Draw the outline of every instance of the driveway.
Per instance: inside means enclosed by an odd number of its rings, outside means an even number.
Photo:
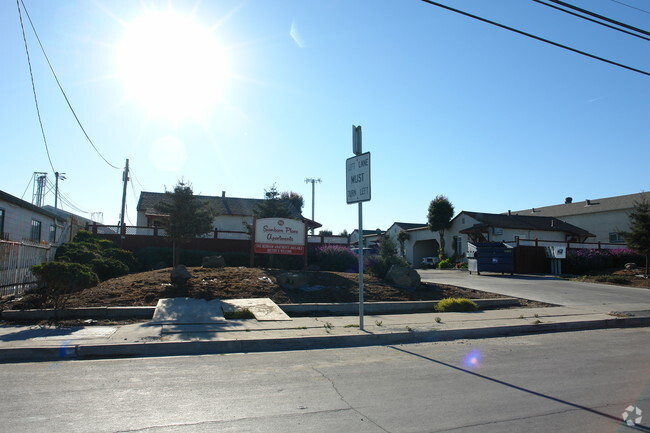
[[[483,273],[480,275],[470,274],[466,271],[454,270],[418,270],[423,282],[446,284],[521,298],[565,306],[584,306],[595,307],[604,311],[631,311],[650,310],[650,289],[642,289],[603,284],[569,281],[551,276],[535,275],[507,275]]]

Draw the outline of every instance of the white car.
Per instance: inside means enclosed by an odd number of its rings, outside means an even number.
[[[439,257],[431,256],[433,257],[425,257],[423,258],[421,263],[423,267],[437,267],[437,266],[440,261]]]

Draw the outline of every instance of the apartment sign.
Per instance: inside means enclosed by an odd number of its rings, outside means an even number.
[[[371,197],[370,168],[370,153],[367,152],[357,156],[346,159],[346,194],[347,204],[369,201]]]
[[[292,219],[276,218],[264,218],[255,220],[254,253],[259,254],[303,255],[305,254],[306,232],[305,224],[301,221]]]

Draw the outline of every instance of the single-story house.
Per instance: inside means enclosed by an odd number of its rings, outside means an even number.
[[[527,215],[503,214],[496,214],[462,211],[451,220],[451,227],[445,231],[445,255],[450,256],[465,257],[467,252],[467,241],[515,242],[519,239],[541,239],[549,241],[574,242],[583,242],[595,236],[583,229],[553,217],[543,217]],[[420,265],[423,257],[437,256],[440,240],[438,232],[432,232],[426,225],[405,230],[409,233],[409,238],[405,243],[405,259],[416,267]]]
[[[574,202],[571,197],[567,197],[563,204],[528,209],[510,212],[514,214],[553,217],[580,227],[596,235],[590,242],[611,243],[625,245],[621,232],[629,230],[629,214],[633,208],[635,202],[644,198],[650,202],[650,192],[625,195]]]
[[[62,238],[62,234],[65,227],[66,219],[58,217],[55,213],[49,210],[35,205],[0,190],[0,239],[9,241],[54,244],[57,244]]]
[[[199,199],[207,201],[216,213],[213,223],[214,231],[223,232],[224,238],[239,239],[246,239],[248,235],[247,225],[253,225],[253,218],[255,207],[265,199],[227,197],[224,191],[221,196],[215,196],[195,195]],[[141,192],[137,207],[137,227],[157,227],[161,225],[161,221],[165,216],[155,209],[156,205],[165,199],[166,193],[150,192]],[[308,229],[321,227],[323,225],[302,216],[299,210],[289,203],[289,207],[293,213],[292,218],[301,220],[306,223]]]

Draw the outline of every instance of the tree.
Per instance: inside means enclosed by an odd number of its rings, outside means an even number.
[[[164,199],[153,207],[165,216],[162,226],[173,242],[174,249],[173,266],[177,266],[179,261],[181,247],[191,240],[212,230],[213,228],[213,219],[215,214],[208,202],[199,198],[194,196],[192,188],[190,184],[180,180],[172,192],[166,190]]]
[[[397,239],[400,245],[400,252],[402,257],[404,257],[405,253],[405,242],[410,239],[410,235],[407,231],[401,230],[397,235]]]
[[[333,234],[334,233],[330,230],[326,229],[324,230],[320,230],[318,234],[320,236],[332,236]]]
[[[629,215],[630,227],[629,231],[623,232],[622,234],[628,246],[636,252],[645,257],[645,275],[648,276],[649,267],[650,245],[650,204],[644,196],[639,200],[634,202],[634,207]]]
[[[339,236],[342,236],[349,237],[349,232],[348,234],[347,229],[344,229],[343,231],[339,233]]]
[[[279,193],[275,184],[273,184],[269,190],[265,190],[264,198],[266,199],[258,204],[253,211],[256,218],[269,218],[273,217],[284,218],[294,218],[297,210],[299,213],[300,209],[297,209],[293,210],[291,199],[282,199],[280,193]]]
[[[442,261],[445,257],[445,243],[444,234],[446,229],[450,228],[451,224],[451,219],[454,214],[454,207],[445,195],[438,195],[430,202],[427,219],[429,229],[434,232],[438,232],[440,240],[439,256]]]
[[[292,204],[297,211],[302,211],[304,204],[304,200],[303,196],[295,192],[291,191],[285,192],[280,193],[280,199],[288,201]]]

